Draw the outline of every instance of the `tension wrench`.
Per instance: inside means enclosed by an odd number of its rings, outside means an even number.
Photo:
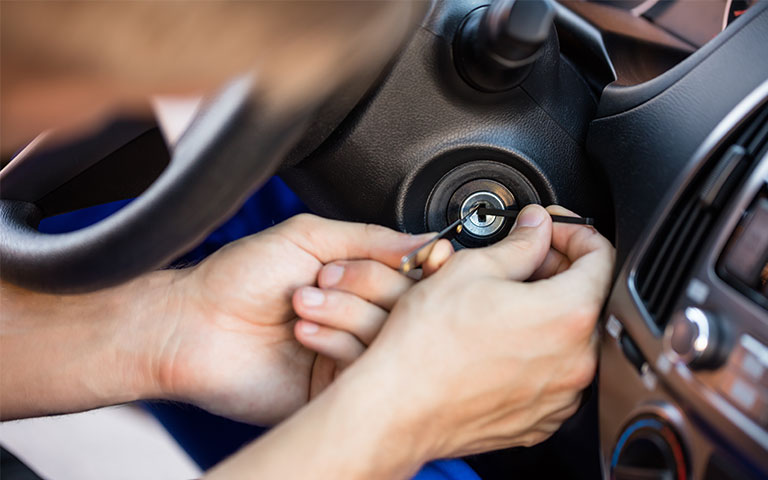
[[[478,215],[498,216],[514,218],[519,214],[520,210],[516,209],[496,209],[481,207],[476,210]],[[556,215],[550,215],[553,222],[594,226],[594,219],[590,217],[575,217]]]

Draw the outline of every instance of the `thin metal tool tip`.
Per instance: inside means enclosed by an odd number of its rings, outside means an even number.
[[[467,214],[453,222],[437,234],[430,240],[425,243],[405,256],[401,258],[399,271],[404,274],[420,266],[429,256],[435,243],[442,238],[450,239],[462,232],[463,226],[463,222],[479,209],[481,205],[476,205],[468,211]]]

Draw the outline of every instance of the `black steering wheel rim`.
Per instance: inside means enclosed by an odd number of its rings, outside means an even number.
[[[43,215],[37,193],[23,192],[28,184],[37,190],[56,188],[56,174],[43,174],[51,163],[37,162],[34,152],[24,159],[23,175],[13,175],[14,168],[5,168],[0,174],[3,190],[0,194],[0,268],[3,280],[22,287],[43,292],[72,293],[92,291],[118,284],[147,271],[162,267],[204,238],[227,218],[283,164],[290,165],[324,140],[360,100],[368,89],[381,75],[388,63],[430,6],[429,2],[409,1],[382,12],[384,20],[380,24],[360,18],[361,24],[372,26],[365,42],[371,50],[345,65],[326,65],[320,69],[312,61],[305,72],[300,57],[285,70],[285,75],[306,75],[300,82],[286,82],[290,87],[275,85],[275,78],[266,75],[257,83],[255,74],[243,75],[230,83],[207,102],[175,147],[169,165],[144,192],[113,215],[84,229],[60,234],[43,234],[36,229]],[[87,166],[89,162],[75,159],[68,174]],[[296,84],[302,84],[305,91],[296,91]],[[387,32],[381,25],[395,26]],[[45,179],[37,179],[36,168]]]
[[[311,110],[281,112],[263,107],[251,76],[243,76],[231,82],[203,108],[177,144],[169,165],[147,190],[115,214],[87,228],[60,234],[42,234],[36,228],[42,214],[35,203],[8,199],[0,199],[0,266],[4,279],[22,287],[47,292],[83,292],[118,284],[146,271],[164,266],[180,252],[193,246],[214,229],[278,168],[282,159],[300,135]]]

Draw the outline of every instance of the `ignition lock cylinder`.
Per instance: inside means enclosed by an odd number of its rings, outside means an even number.
[[[514,223],[514,218],[484,213],[482,209],[501,210],[515,210],[531,203],[541,203],[539,195],[527,178],[510,166],[496,161],[480,160],[458,166],[444,175],[433,188],[427,206],[426,218],[428,231],[440,231],[448,225],[465,216],[474,209],[479,210],[470,215],[464,223],[461,231],[454,240],[454,247],[480,247],[489,245],[505,237]]]
[[[480,214],[475,211],[464,225],[464,231],[472,235],[482,238],[492,235],[500,230],[506,220],[504,217],[491,215]],[[483,208],[506,209],[506,206],[500,197],[489,191],[479,191],[472,194],[464,200],[461,206],[459,216],[463,217],[474,208]]]
[[[448,202],[446,213],[448,223],[464,216],[474,209],[487,208],[502,210],[518,207],[517,199],[507,187],[497,181],[484,178],[468,181],[457,188]],[[496,215],[482,214],[476,211],[472,213],[464,224],[462,233],[456,239],[461,245],[471,247],[487,245],[499,240],[508,233],[515,220]]]

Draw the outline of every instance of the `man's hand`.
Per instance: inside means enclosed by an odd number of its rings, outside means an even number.
[[[317,354],[301,346],[292,334],[296,318],[291,306],[291,296],[298,287],[314,284],[322,265],[336,260],[370,258],[389,265],[397,265],[402,255],[424,241],[424,237],[415,237],[377,226],[339,222],[303,214],[267,230],[229,245],[194,268],[153,272],[121,286],[85,295],[50,295],[34,293],[1,283],[0,363],[13,368],[0,368],[0,418],[8,419],[76,411],[146,398],[176,399],[194,403],[221,415],[266,425],[280,420],[307,402]],[[336,361],[326,360],[324,365],[336,368]]]
[[[323,265],[332,261],[348,259],[374,259],[384,265],[396,266],[404,254],[424,241],[424,237],[415,237],[377,226],[339,222],[308,215],[300,215],[266,231],[230,244],[188,272],[181,272],[169,297],[174,299],[164,340],[156,360],[163,397],[185,400],[224,416],[262,424],[271,424],[291,414],[310,399],[310,386],[326,384],[340,364],[334,360],[319,357],[296,341],[293,331],[297,319],[291,304],[291,297],[299,287],[313,285]],[[325,300],[319,290],[305,287],[302,291],[302,305],[317,305]]]
[[[597,363],[595,325],[608,291],[615,253],[609,242],[592,228],[572,225],[553,225],[547,212],[539,206],[525,207],[508,239],[488,248],[458,252],[431,278],[419,283],[400,300],[367,355],[361,359],[359,371],[375,370],[389,380],[380,383],[396,385],[401,401],[397,407],[417,428],[430,450],[429,458],[463,455],[505,447],[535,444],[549,437],[577,409],[582,389],[592,381]],[[550,213],[574,215],[561,207],[550,207]]]
[[[314,306],[304,306],[301,301],[303,291],[312,287],[305,287],[297,291],[294,297],[295,310],[303,319],[297,323],[296,336],[303,345],[325,355],[325,359],[335,359],[347,365],[356,360],[375,339],[399,298],[407,293],[415,282],[387,266],[373,260],[336,262],[326,265],[318,276],[319,293],[326,301]],[[549,228],[546,224],[532,230],[525,228],[515,231],[505,242],[512,244],[510,262],[524,261],[510,278],[519,282],[547,279],[568,270],[573,262],[596,250],[605,249],[603,258],[593,252],[592,257],[601,260],[609,270],[612,261],[610,245],[590,227],[552,225],[552,247],[547,251],[550,240],[546,238]],[[419,301],[421,310],[443,312],[449,325],[450,312],[443,309],[448,301],[448,309],[453,310],[449,299],[476,292],[474,281],[488,281],[483,269],[493,257],[481,257],[485,263],[478,263],[479,272],[471,271],[478,255],[467,252],[462,257],[470,256],[463,268],[453,267],[453,275],[461,284],[453,295],[439,290],[442,286],[432,286],[429,299]],[[557,305],[545,303],[536,304],[537,300],[523,295],[525,288],[521,284],[519,293],[510,290],[510,298],[502,298],[494,293],[498,288],[479,293],[474,301],[479,306],[454,310],[470,318],[484,313],[481,304],[489,302],[499,303],[501,313],[505,302],[508,306],[525,312],[526,307],[535,313],[532,328],[538,329],[535,320],[553,313],[558,316]],[[562,407],[561,411],[532,428],[525,429],[523,438],[515,439],[523,444],[537,443],[553,432],[572,412],[578,402],[574,401]],[[430,275],[446,262],[451,252],[450,243],[446,241],[430,258],[425,271]],[[560,301],[564,307],[587,308],[596,295],[605,290],[605,284],[591,283],[591,296],[585,295],[580,304],[567,296]],[[532,340],[527,347],[517,334],[510,343],[519,342],[523,354],[536,353],[536,341],[531,331],[523,338]],[[550,289],[553,298],[562,296],[554,280],[530,291]],[[596,313],[575,311],[573,316],[582,321],[594,320]],[[561,207],[553,206],[547,208],[550,214],[575,215]],[[592,372],[592,361],[588,355],[580,364],[588,372]],[[578,327],[569,324],[565,318],[561,330]],[[540,334],[548,335],[546,322],[542,322]],[[580,262],[597,261],[587,257]],[[445,285],[454,285],[451,281],[445,280]],[[562,350],[563,357],[571,352]],[[432,333],[424,338],[435,338]],[[498,258],[500,265],[506,259]],[[587,355],[594,350],[586,349]]]
[[[298,308],[296,312],[330,336],[332,330],[355,334],[360,343],[371,346],[309,405],[261,439],[209,472],[210,478],[303,477],[322,471],[324,476],[339,478],[407,478],[428,460],[518,445],[530,445],[546,439],[577,409],[581,391],[593,378],[596,362],[595,323],[607,294],[615,255],[609,242],[589,226],[553,225],[549,216],[540,206],[529,206],[522,212],[510,236],[492,247],[454,253],[431,277],[415,284],[398,299],[385,323],[381,314],[355,317],[378,320],[357,322],[349,316],[360,302],[342,294],[352,289],[381,309],[408,286],[381,266],[347,261],[341,278],[328,295],[327,311]],[[574,215],[561,207],[549,207],[552,214]],[[320,274],[320,286],[327,286],[326,272]],[[303,343],[310,346],[311,340],[297,331]],[[374,311],[368,304],[363,310]]]
[[[324,266],[317,281],[326,302],[310,308],[301,304],[301,289],[294,297],[295,310],[303,318],[297,325],[296,338],[309,348],[351,365],[372,343],[381,354],[381,364],[393,364],[400,360],[406,338],[410,340],[409,360],[426,372],[436,365],[439,371],[423,375],[438,378],[440,372],[451,372],[436,385],[425,378],[409,381],[409,386],[447,410],[445,417],[457,423],[444,426],[453,440],[440,455],[467,454],[501,447],[539,443],[550,435],[577,409],[582,388],[592,380],[595,364],[594,323],[606,294],[614,253],[607,241],[590,227],[552,224],[542,209],[535,207],[525,215],[540,214],[543,222],[536,227],[519,225],[504,242],[491,248],[462,252],[451,260],[444,254],[430,265],[430,274],[446,262],[435,278],[409,291],[415,282],[387,266],[372,260],[337,262]],[[467,412],[489,400],[504,406],[492,414],[503,416],[484,430],[472,430],[473,437],[461,439],[461,423],[486,422],[482,417],[464,419],[452,412]],[[375,340],[394,306],[392,322],[400,322],[388,345],[378,345]],[[548,207],[549,214],[575,215],[559,206]],[[486,365],[482,371],[470,372],[469,360]],[[384,362],[385,349],[395,349],[400,353]],[[435,404],[424,410],[425,419],[435,412]],[[506,385],[487,384],[495,375]],[[468,392],[464,399],[456,392]],[[464,353],[447,354],[440,350]]]
[[[326,264],[317,276],[317,287],[307,286],[296,290],[293,296],[293,309],[301,319],[295,325],[295,336],[302,345],[321,354],[314,366],[310,396],[314,398],[333,381],[337,374],[361,355],[378,334],[395,303],[416,282],[413,278],[403,275],[395,268],[375,260],[344,260]],[[422,279],[431,276],[448,258],[454,251],[450,241],[440,240],[433,248],[423,267]],[[432,234],[427,234],[419,239],[424,242]]]

